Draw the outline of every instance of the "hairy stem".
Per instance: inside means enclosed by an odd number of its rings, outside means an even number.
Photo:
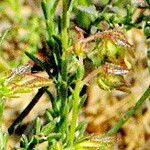
[[[67,50],[68,46],[69,39],[68,34],[68,30],[70,23],[70,14],[73,8],[73,3],[74,5],[75,0],[70,0],[70,2],[65,0],[63,0],[63,11],[62,18],[61,31],[62,29],[61,33],[62,45],[64,50]]]
[[[135,106],[128,110],[120,120],[115,124],[113,128],[109,130],[106,134],[106,136],[111,136],[117,133],[120,128],[124,125],[124,122],[125,124],[127,120],[135,114],[135,113],[140,107],[143,103],[150,95],[150,86],[149,86],[140,99],[136,102]]]
[[[79,95],[83,85],[81,81],[77,81],[76,83],[75,90],[73,92],[73,101],[72,116],[70,131],[70,133],[69,140],[72,147],[73,145],[73,144],[75,137],[75,133],[77,122],[78,117],[79,113],[79,109],[77,108],[79,108],[80,100],[80,95]]]
[[[61,31],[62,45],[64,50],[66,50],[68,46],[68,25],[69,21],[68,12],[68,2],[65,0],[63,0],[63,7],[62,22],[61,30],[63,31]]]

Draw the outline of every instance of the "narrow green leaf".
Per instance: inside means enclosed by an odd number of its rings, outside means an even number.
[[[46,70],[46,68],[43,62],[32,54],[28,52],[25,52],[26,55],[31,59],[39,66],[44,70]]]
[[[10,30],[6,30],[2,36],[0,36],[0,47],[2,43],[6,36],[9,31]]]
[[[109,130],[106,134],[106,136],[111,136],[117,133],[130,117],[132,117],[145,101],[150,95],[150,85],[141,97],[136,103],[134,107],[130,108],[119,120],[114,126],[113,128]]]
[[[46,5],[46,1],[44,0],[41,2],[41,4],[42,8],[45,19],[47,20],[48,18]]]
[[[42,128],[41,132],[45,135],[49,135],[53,130],[54,129],[56,124],[56,120],[54,120],[44,126]]]
[[[40,134],[41,128],[41,121],[39,117],[36,119],[35,128],[36,132],[35,130],[36,135]]]
[[[4,133],[3,134],[0,130],[0,149],[2,150],[6,150],[6,146],[8,138],[8,134]]]
[[[54,139],[58,139],[61,138],[61,133],[52,133],[48,135],[48,140],[49,142]]]

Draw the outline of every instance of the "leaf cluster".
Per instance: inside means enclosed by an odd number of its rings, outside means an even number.
[[[22,66],[9,73],[9,76],[3,76],[0,80],[1,84],[0,87],[1,97],[13,97],[22,92],[28,92],[37,87],[41,87],[31,102],[9,128],[10,134],[14,132],[15,127],[19,124],[30,111],[45,92],[48,96],[52,107],[45,112],[46,119],[42,122],[42,118],[37,118],[34,124],[30,123],[22,135],[20,142],[20,147],[15,148],[21,150],[38,149],[41,144],[45,145],[45,149],[57,150],[68,149],[82,150],[87,149],[106,149],[110,142],[110,141],[103,142],[98,138],[86,138],[85,134],[86,124],[78,120],[80,112],[87,97],[86,92],[83,92],[84,87],[87,87],[92,80],[96,81],[100,88],[109,91],[120,87],[126,85],[124,77],[132,68],[134,56],[133,51],[133,47],[128,42],[123,31],[113,29],[117,27],[123,27],[124,30],[134,27],[141,27],[142,21],[133,20],[133,15],[136,7],[129,1],[103,1],[100,3],[94,3],[89,0],[85,0],[77,1],[71,0],[67,2],[64,0],[63,1],[55,0],[51,2],[48,0],[42,0],[42,6],[47,33],[45,40],[46,50],[42,50],[45,56],[43,60],[36,56],[29,50],[24,53],[34,62],[34,66]],[[35,76],[34,72],[38,72],[38,70],[46,71],[49,79],[38,76]],[[57,15],[56,11],[62,1],[63,13]],[[27,75],[28,69],[33,71],[30,73],[30,80],[21,81]],[[37,20],[33,20],[30,22],[37,25],[34,29],[39,27]],[[47,86],[53,86],[55,92],[51,91]],[[119,14],[121,8],[124,14]],[[90,66],[86,67],[88,61]],[[34,40],[34,35],[30,35]],[[147,26],[147,20],[144,28]],[[37,41],[33,44],[37,45]],[[33,69],[36,65],[37,69]],[[146,2],[145,7],[148,7]],[[20,18],[19,13],[17,18]]]

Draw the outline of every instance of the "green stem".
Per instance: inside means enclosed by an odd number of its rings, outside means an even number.
[[[71,12],[73,8],[75,1],[76,0],[71,0],[69,4],[68,11]]]
[[[75,0],[70,0],[70,2],[65,0],[63,0],[63,11],[62,18],[61,31],[61,35],[63,48],[65,51],[68,47],[69,38],[68,35],[68,30],[70,23],[70,14],[73,8],[73,3],[74,5]]]
[[[128,110],[120,120],[115,124],[113,128],[109,130],[106,134],[106,136],[111,136],[117,133],[120,128],[124,125],[124,122],[125,124],[127,120],[135,114],[135,113],[140,107],[143,103],[150,95],[150,86],[149,86],[140,99],[136,102],[135,106]]]
[[[7,133],[3,133],[2,128],[3,115],[4,107],[4,101],[1,95],[0,97],[0,148],[1,150],[5,150],[6,148],[6,146],[8,138],[8,134]]]
[[[56,9],[59,2],[59,0],[55,0],[53,3],[47,0],[43,0],[41,4],[42,5],[43,13],[44,13],[45,19],[47,30],[49,37],[49,41],[52,42],[53,42],[52,35],[56,34],[56,30],[55,25],[56,27],[54,20]]]
[[[50,15],[52,14],[56,14],[54,13],[56,12],[59,1],[60,0],[55,0],[55,1],[51,10]]]
[[[68,64],[66,57],[65,58],[63,54],[61,60],[62,58],[61,73],[62,80],[61,83],[61,88],[60,95],[62,103],[61,115],[62,117],[62,125],[63,129],[62,132],[65,133],[66,131],[67,135],[67,140],[68,138],[68,125],[67,127],[68,122],[68,118],[69,114],[68,116],[69,111],[68,102],[68,90],[67,79],[68,81],[67,74],[67,62]],[[68,31],[70,20],[70,13],[72,9],[73,5],[72,1],[74,0],[70,0],[70,2],[66,0],[63,0],[63,11],[61,23],[61,36],[62,46],[64,53],[67,49],[69,44],[68,45],[69,41]]]
[[[0,100],[0,129],[1,129],[3,118],[4,105],[3,99],[1,97]]]
[[[72,117],[70,130],[69,141],[72,147],[73,145],[74,140],[75,136],[75,132],[77,123],[78,113],[79,115],[79,109],[78,109],[80,101],[80,95],[79,95],[82,88],[82,86],[83,86],[81,81],[77,81],[76,84],[75,89],[73,93],[73,101],[72,108],[73,106],[72,111]]]
[[[61,31],[62,45],[64,50],[66,50],[68,46],[68,30],[67,32],[68,28],[69,24],[68,26],[69,19],[68,14],[68,4],[66,0],[63,0],[63,8],[62,21],[62,25],[61,30],[63,31]]]

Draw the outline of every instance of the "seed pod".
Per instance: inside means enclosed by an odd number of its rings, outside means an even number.
[[[106,90],[110,91],[111,90],[117,88],[118,88],[123,85],[125,84],[125,82],[123,76],[120,75],[110,74],[102,72],[102,73],[99,74],[97,78],[97,82],[100,88]]]

